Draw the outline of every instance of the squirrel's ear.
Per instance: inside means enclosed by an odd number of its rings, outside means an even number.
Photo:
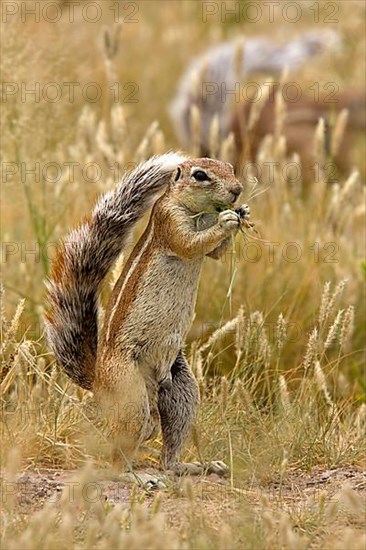
[[[175,182],[178,181],[179,178],[181,174],[181,168],[179,167],[178,166],[174,179]]]

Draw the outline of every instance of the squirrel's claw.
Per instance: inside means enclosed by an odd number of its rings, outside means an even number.
[[[240,220],[244,220],[249,221],[250,215],[250,208],[247,204],[243,204],[234,211],[239,215]]]
[[[134,482],[140,487],[147,492],[158,490],[166,489],[167,487],[166,483],[163,477],[143,472],[135,473],[129,472],[129,479]]]

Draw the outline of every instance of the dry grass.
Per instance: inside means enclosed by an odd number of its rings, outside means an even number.
[[[119,172],[128,164],[177,146],[165,108],[175,92],[176,80],[192,55],[221,39],[270,31],[277,36],[313,26],[308,11],[298,24],[270,24],[263,19],[255,25],[215,19],[203,25],[200,2],[182,1],[160,11],[153,2],[139,2],[138,23],[113,28],[110,11],[103,9],[103,19],[95,24],[70,24],[64,18],[56,24],[9,21],[4,27],[2,66],[3,82],[28,83],[98,82],[103,93],[98,103],[88,103],[77,90],[72,104],[66,94],[56,103],[12,96],[2,106],[3,141],[2,162],[19,169],[15,175],[3,181],[3,267],[1,368],[3,477],[3,548],[340,548],[364,548],[362,482],[343,487],[345,480],[308,495],[301,485],[302,475],[310,481],[325,472],[347,471],[352,466],[364,472],[366,409],[364,359],[365,294],[364,187],[356,168],[331,185],[323,174],[303,192],[301,181],[293,181],[281,132],[281,104],[277,110],[277,139],[265,138],[257,159],[262,172],[258,182],[246,172],[246,195],[258,233],[248,230],[238,236],[235,252],[219,262],[205,261],[195,319],[187,351],[200,386],[202,407],[185,459],[224,459],[231,467],[231,477],[222,484],[217,480],[176,482],[153,499],[134,489],[119,503],[84,497],[82,488],[108,469],[108,444],[91,407],[90,394],[74,386],[56,367],[43,341],[43,280],[47,275],[55,242],[90,209],[98,193],[113,186]],[[340,22],[332,25],[347,36],[342,64],[326,60],[307,68],[295,78],[304,86],[314,81],[339,83],[340,89],[363,86],[364,47],[362,3],[338,3]],[[30,503],[12,490],[15,481],[40,469],[73,470],[81,467],[75,478],[75,499],[62,482],[60,501],[48,503],[34,492]],[[124,90],[117,104],[107,88],[117,81],[138,83],[137,104],[122,101],[133,88]],[[210,135],[212,153],[228,160],[233,153],[230,139],[220,143],[213,123]],[[192,152],[196,149],[201,113],[192,111]],[[161,443],[158,439],[141,465],[156,466]],[[315,160],[321,160],[321,125],[314,136]],[[335,152],[344,124],[344,114],[340,115],[332,147]],[[22,177],[22,170],[32,168],[39,162],[40,178]],[[93,173],[84,171],[89,162],[98,164],[100,176],[93,182]],[[278,163],[272,176],[267,169],[269,161]],[[103,296],[106,300],[111,286],[106,283]],[[75,162],[73,178],[67,162]],[[47,486],[46,476],[38,482]]]

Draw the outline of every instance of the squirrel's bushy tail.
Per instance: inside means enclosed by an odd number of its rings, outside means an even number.
[[[47,295],[48,311],[45,316],[46,332],[49,344],[56,357],[58,363],[75,383],[86,389],[91,390],[93,384],[98,343],[98,297],[100,284],[124,248],[133,227],[149,208],[158,192],[164,189],[176,167],[187,158],[174,152],[152,158],[139,165],[130,173],[126,175],[113,191],[108,192],[100,198],[90,217],[81,225],[67,236],[60,245],[53,264],[50,279],[47,284]]]

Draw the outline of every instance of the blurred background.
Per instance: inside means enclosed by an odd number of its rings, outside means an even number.
[[[233,162],[245,186],[243,201],[250,203],[255,230],[238,235],[235,252],[217,263],[207,258],[202,275],[195,319],[187,346],[197,372],[231,376],[234,370],[259,387],[261,400],[272,378],[283,372],[294,388],[317,360],[326,372],[335,398],[356,400],[357,405],[365,399],[364,355],[365,209],[364,178],[365,4],[357,1],[269,3],[243,1],[211,2],[185,0],[164,2],[146,1],[127,2],[106,0],[102,2],[2,2],[2,221],[4,304],[3,335],[7,335],[2,376],[10,393],[11,374],[21,343],[30,342],[33,356],[41,359],[44,370],[55,363],[44,345],[42,320],[44,287],[57,241],[90,210],[98,194],[112,188],[124,171],[153,154],[173,149],[214,156]],[[123,258],[102,291],[104,304]],[[221,93],[223,84],[229,91],[237,86],[235,94]],[[143,222],[136,231],[136,238],[143,230]]]
[[[2,117],[3,205],[4,275],[8,303],[14,305],[20,296],[26,297],[25,319],[40,337],[43,287],[56,241],[89,210],[98,193],[112,187],[125,168],[153,153],[179,148],[195,154],[210,154],[235,162],[240,176],[246,180],[246,201],[251,198],[252,216],[262,239],[273,244],[274,254],[258,240],[250,249],[241,239],[238,263],[229,257],[219,265],[206,261],[193,336],[202,337],[242,304],[250,311],[263,310],[269,323],[274,322],[280,310],[301,326],[301,339],[290,346],[292,356],[307,336],[306,326],[313,321],[324,282],[349,278],[348,290],[351,302],[360,305],[363,255],[362,192],[364,146],[363,131],[365,76],[364,4],[360,2],[334,2],[330,4],[298,2],[291,6],[245,2],[180,2],[61,2],[57,3],[7,2],[2,6],[3,28],[2,67],[3,93]],[[317,127],[320,116],[333,117],[333,129],[340,111],[358,103],[353,118],[361,121],[359,131],[351,133],[346,144],[338,134],[337,158],[348,155],[340,171],[326,147],[324,129]],[[276,82],[275,90],[287,82],[295,82],[302,99],[286,103],[273,98],[264,122],[261,118],[270,79]],[[202,98],[202,81],[233,88],[232,83],[240,83],[239,93],[214,94],[213,112],[207,115]],[[267,85],[247,132],[243,127],[244,111],[251,102],[248,81]],[[229,41],[237,74],[226,81],[228,59],[216,60],[211,48]],[[226,127],[234,122],[241,144],[234,146],[228,129],[217,131],[214,114],[225,106]],[[191,111],[170,116],[172,102],[181,94]],[[291,128],[297,140],[287,132],[285,119],[288,107],[299,116]],[[288,162],[297,163],[306,177],[292,175]],[[303,42],[309,31],[315,44],[308,54]],[[276,48],[293,43],[296,51],[275,53]],[[235,269],[235,283],[229,305],[226,296]],[[186,89],[180,83],[186,71],[193,84]],[[270,42],[250,49],[250,42],[259,38]],[[188,69],[196,55],[202,59],[194,71]],[[344,120],[338,120],[337,132],[344,135]],[[184,124],[189,127],[185,141],[179,134]],[[308,150],[304,166],[299,165],[305,145]],[[355,333],[357,351],[362,347],[361,336]],[[259,57],[270,59],[264,71]],[[343,184],[353,173],[350,190]],[[287,252],[295,254],[295,262],[287,261]],[[256,132],[255,118],[264,126]],[[211,73],[204,73],[210,63],[214,66]],[[360,356],[359,350],[350,359],[351,363]],[[251,151],[250,140],[256,140],[255,150]],[[355,311],[360,325],[363,313]],[[334,102],[323,102],[330,95]],[[204,133],[196,139],[193,132]]]
[[[174,1],[11,1],[1,1],[1,115],[2,215],[1,406],[2,457],[6,459],[6,480],[24,479],[25,499],[5,498],[4,548],[61,548],[84,547],[155,548],[364,548],[364,507],[358,492],[364,491],[366,403],[365,348],[365,3],[351,0],[330,2]],[[98,195],[114,187],[124,171],[152,155],[179,149],[196,156],[207,155],[232,162],[245,187],[242,200],[250,205],[253,228],[239,233],[233,251],[219,261],[204,261],[195,318],[185,351],[200,386],[201,406],[193,438],[184,453],[184,460],[223,459],[231,466],[223,497],[215,480],[204,480],[200,494],[189,484],[158,495],[148,512],[139,512],[123,485],[123,512],[110,499],[97,510],[81,497],[73,504],[64,492],[59,510],[48,506],[31,520],[23,517],[41,507],[50,491],[61,490],[63,473],[89,461],[101,468],[109,467],[108,438],[89,409],[90,394],[76,387],[57,367],[43,337],[44,288],[58,241],[92,209]],[[104,306],[127,254],[128,249],[105,282],[100,301]],[[161,441],[158,437],[143,464],[158,467]],[[353,484],[338,512],[335,494],[341,481]],[[162,505],[175,532],[167,536],[157,512]],[[80,488],[92,476],[88,469],[76,480]],[[137,240],[147,220],[142,220],[134,233]],[[315,481],[313,502],[307,490]],[[15,476],[27,469],[26,478]]]

